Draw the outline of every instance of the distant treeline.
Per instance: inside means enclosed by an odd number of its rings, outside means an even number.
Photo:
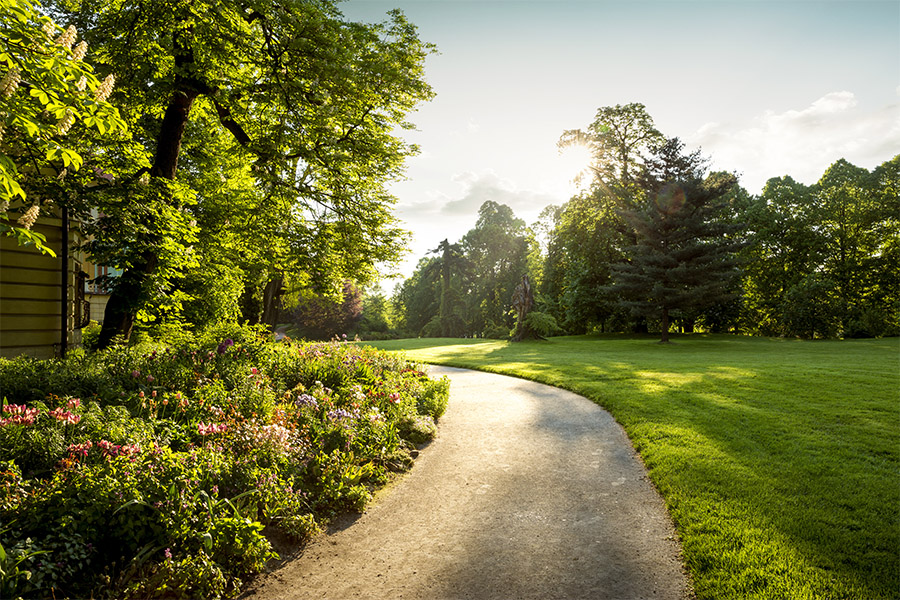
[[[685,153],[682,142],[659,134],[640,103],[599,109],[596,120],[586,129],[564,132],[560,144],[587,144],[594,158],[589,189],[561,206],[548,206],[530,228],[505,205],[488,201],[481,206],[475,226],[456,243],[435,240],[435,249],[420,261],[413,275],[398,287],[390,304],[383,296],[369,297],[369,310],[363,309],[365,336],[383,335],[507,337],[514,325],[510,296],[526,273],[537,291],[534,324],[545,333],[709,331],[810,338],[898,335],[900,327],[900,155],[869,171],[839,159],[825,171],[818,183],[807,187],[788,176],[770,178],[759,196],[747,193],[731,173],[709,172],[700,153]],[[367,324],[379,321],[378,332]]]

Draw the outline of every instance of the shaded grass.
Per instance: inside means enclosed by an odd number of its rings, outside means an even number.
[[[410,359],[514,375],[572,390],[601,404],[623,425],[667,504],[682,539],[686,561],[699,598],[884,599],[900,597],[900,339],[809,342],[747,337],[694,335],[675,338],[676,344],[658,345],[649,337],[603,336],[562,337],[516,344],[486,340],[430,339],[384,341],[373,345],[386,350],[405,350]]]

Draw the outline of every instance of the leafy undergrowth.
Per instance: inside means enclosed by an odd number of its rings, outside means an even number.
[[[601,404],[623,425],[667,504],[682,539],[686,562],[700,599],[897,599],[900,588],[900,362],[900,340],[804,341],[709,335],[675,337],[676,344],[660,345],[651,337],[601,336],[561,337],[542,342],[518,343],[471,340],[406,340],[377,342],[379,348],[400,350],[417,360],[515,375],[575,391]]]
[[[420,367],[394,355],[351,344],[274,342],[257,330],[232,328],[209,332],[199,338],[186,337],[90,354],[76,353],[66,360],[0,360],[0,387],[4,396],[0,427],[0,597],[73,598],[217,598],[235,594],[245,576],[261,571],[274,554],[269,538],[292,539],[299,544],[338,512],[363,509],[373,488],[386,482],[390,472],[409,468],[414,444],[428,441],[447,402],[449,382],[429,380]]]

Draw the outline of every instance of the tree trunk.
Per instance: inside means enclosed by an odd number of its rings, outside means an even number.
[[[109,347],[114,337],[120,334],[126,341],[130,336],[132,332],[140,298],[142,294],[144,283],[147,278],[155,269],[157,261],[157,255],[148,252],[144,254],[142,263],[128,269],[121,275],[112,291],[104,312],[104,319],[98,341],[98,348],[103,349]]]
[[[669,343],[669,312],[668,308],[663,308],[662,312],[661,333],[661,338],[660,343]]]
[[[279,276],[268,281],[264,290],[263,297],[263,312],[261,322],[267,325],[274,330],[274,328],[277,324],[278,310],[279,309],[277,300],[284,293],[283,278]]]
[[[245,285],[240,301],[241,314],[242,318],[247,324],[252,325],[259,323],[261,310],[259,301],[254,297],[255,293],[255,286]]]
[[[121,335],[126,340],[130,337],[146,283],[155,270],[158,262],[158,257],[152,249],[142,253],[142,259],[134,266],[124,271],[118,284],[114,287],[104,313],[104,319],[98,343],[100,349],[107,348],[116,335]],[[176,80],[176,88],[171,97],[161,124],[153,166],[150,171],[151,177],[160,177],[171,180],[175,180],[184,131],[193,102],[204,87],[201,83],[190,77],[179,75]],[[181,73],[194,63],[193,53],[189,45],[185,45],[185,38],[190,38],[190,29],[181,34],[176,34],[173,39],[176,50],[175,63]]]
[[[526,339],[544,339],[526,323],[526,317],[534,305],[533,289],[527,275],[523,275],[521,283],[515,288],[512,300],[512,304],[517,314],[516,329],[511,341],[516,342],[522,341]]]

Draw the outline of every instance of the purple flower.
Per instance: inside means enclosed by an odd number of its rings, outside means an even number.
[[[337,409],[332,411],[329,411],[327,415],[330,420],[335,421],[340,421],[344,419],[354,419],[359,415],[348,411],[344,409]]]
[[[218,354],[224,354],[228,348],[234,345],[234,343],[232,339],[229,338],[224,340],[218,345],[217,350]]]
[[[295,403],[297,407],[309,407],[314,410],[318,409],[318,404],[316,400],[313,396],[306,394],[302,394],[297,397],[297,399]]]

